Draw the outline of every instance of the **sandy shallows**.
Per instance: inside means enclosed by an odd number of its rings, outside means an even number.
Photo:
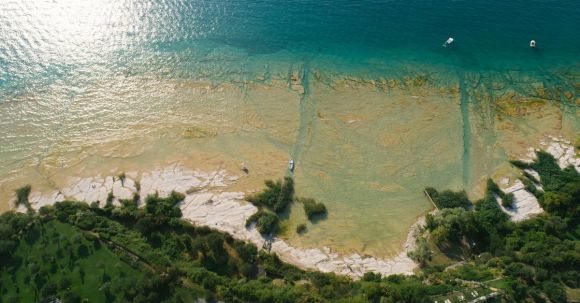
[[[406,77],[401,80],[365,80],[340,77],[328,78],[316,72],[288,69],[284,73],[255,82],[225,83],[220,84],[187,80],[166,80],[155,77],[108,79],[84,89],[72,98],[57,87],[37,95],[23,95],[0,105],[0,177],[0,209],[8,209],[14,189],[30,183],[37,192],[49,192],[69,186],[69,177],[115,176],[124,172],[147,173],[156,167],[165,168],[180,165],[205,171],[227,171],[244,177],[227,185],[227,191],[249,194],[262,188],[265,179],[280,179],[286,172],[287,159],[294,158],[296,165],[297,196],[315,198],[328,206],[328,218],[308,223],[299,203],[291,207],[280,238],[295,247],[309,248],[326,246],[346,257],[354,253],[384,258],[397,256],[413,222],[431,208],[421,193],[424,187],[466,189],[475,199],[488,176],[515,174],[506,161],[528,151],[528,144],[546,133],[568,137],[578,129],[577,111],[564,110],[555,102],[528,99],[505,93],[505,99],[480,97],[471,89],[467,106],[456,79],[450,78],[446,87],[438,87],[426,76]],[[307,223],[310,231],[303,237],[293,231],[300,223]],[[247,175],[241,171],[242,162],[249,171]],[[511,103],[518,105],[512,112]]]

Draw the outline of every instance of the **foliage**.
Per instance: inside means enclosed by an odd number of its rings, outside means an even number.
[[[0,301],[4,302],[4,298],[12,296],[18,297],[21,302],[39,302],[44,298],[54,295],[61,298],[64,302],[79,302],[83,299],[93,302],[105,302],[108,298],[122,298],[124,290],[120,289],[111,289],[106,293],[98,290],[109,285],[111,277],[115,277],[115,281],[123,283],[127,280],[143,279],[143,272],[135,269],[126,263],[110,249],[68,225],[55,220],[44,222],[37,222],[24,231],[15,248],[11,257],[11,262],[5,264],[0,272],[0,285],[11,285],[6,293],[1,295]]]
[[[296,233],[298,234],[302,234],[306,232],[307,230],[307,226],[304,224],[299,224],[296,228]]]
[[[426,217],[426,229],[430,234],[429,239],[445,254],[459,247],[465,252],[464,257],[475,256],[461,265],[446,269],[431,264],[429,242],[422,238],[418,240],[417,249],[409,255],[425,266],[422,272],[412,276],[366,274],[358,282],[344,276],[302,270],[281,261],[277,256],[209,228],[194,226],[180,219],[179,204],[185,196],[175,192],[165,199],[155,194],[146,198],[144,207],[139,208],[134,200],[123,200],[120,207],[109,205],[103,209],[72,201],[59,202],[36,213],[20,214],[9,212],[0,215],[0,302],[16,299],[33,302],[39,301],[45,296],[55,295],[66,302],[195,302],[199,298],[227,302],[430,302],[456,292],[468,293],[472,283],[500,288],[506,302],[543,302],[548,298],[553,302],[566,302],[565,287],[579,288],[580,248],[580,229],[575,211],[577,207],[577,174],[569,170],[555,170],[552,163],[532,164],[541,176],[546,193],[540,199],[548,213],[517,223],[511,223],[496,201],[497,190],[490,182],[484,198],[472,204],[463,193],[429,190],[440,198],[441,212]],[[258,203],[261,209],[250,221],[262,226],[277,225],[276,202],[262,197]],[[287,194],[280,183],[279,193]],[[543,156],[540,161],[554,161]]]
[[[450,190],[446,190],[442,192],[439,192],[435,189],[431,187],[427,187],[425,190],[439,209],[460,207],[467,208],[471,205],[470,201],[468,200],[467,195],[465,191],[454,192]]]
[[[306,214],[308,219],[311,220],[315,217],[318,216],[325,215],[327,212],[326,206],[322,203],[317,202],[313,199],[309,198],[303,198],[299,201],[303,203],[304,210]]]
[[[507,193],[509,194],[504,193],[494,181],[491,178],[487,180],[487,189],[488,195],[495,195],[501,198],[501,202],[503,207],[509,208],[513,207],[514,197],[513,193]]]
[[[535,169],[539,174],[545,193],[539,196],[540,202],[547,213],[518,223],[512,223],[499,207],[494,197],[502,195],[501,191],[493,181],[489,180],[485,197],[475,204],[475,211],[467,211],[462,208],[444,209],[435,215],[427,215],[426,220],[426,228],[430,233],[430,238],[444,253],[449,249],[459,246],[474,254],[487,255],[486,260],[476,268],[464,267],[449,273],[456,277],[472,280],[485,280],[493,277],[492,272],[500,271],[504,278],[501,287],[509,301],[544,301],[543,297],[549,297],[552,302],[566,302],[566,293],[563,287],[578,288],[580,273],[580,243],[578,239],[579,224],[577,212],[580,194],[580,181],[578,173],[573,168],[560,169],[555,160],[550,154],[539,152],[537,161],[530,163],[513,162],[517,167]],[[508,195],[504,195],[501,200],[514,200]]]
[[[278,181],[274,182],[269,180],[265,182],[266,188],[263,192],[249,197],[248,200],[259,208],[267,208],[276,213],[280,213],[284,211],[289,204],[293,201],[294,191],[294,183],[293,179],[289,177],[285,177],[283,181]]]
[[[16,196],[16,207],[20,206],[18,205],[23,205],[27,207],[28,208],[30,208],[29,201],[29,197],[31,190],[31,185],[27,185],[22,187],[15,190]]]
[[[426,302],[429,296],[449,291],[448,287],[424,285],[418,277],[367,275],[362,281],[356,282],[347,277],[317,272],[307,272],[282,262],[275,256],[257,250],[255,246],[234,240],[231,236],[202,227],[196,227],[179,219],[178,203],[183,197],[176,193],[167,198],[161,198],[157,195],[148,197],[144,208],[139,208],[130,200],[124,202],[122,206],[102,209],[71,201],[60,202],[44,208],[37,214],[22,215],[9,212],[0,216],[0,236],[16,240],[15,256],[2,256],[11,269],[2,271],[1,280],[3,285],[17,271],[17,281],[25,281],[24,277],[31,271],[30,281],[38,280],[39,284],[30,283],[18,288],[21,292],[25,291],[31,296],[27,301],[38,301],[44,296],[54,295],[68,302],[79,302],[86,299],[98,302],[195,302],[197,297],[228,302]],[[257,219],[258,223],[277,216],[267,210],[261,210],[263,218]],[[35,261],[36,255],[56,262]],[[26,266],[24,270],[11,266]],[[32,273],[41,273],[38,278]],[[5,294],[14,297],[13,292]],[[142,220],[149,220],[145,225]]]
[[[466,264],[456,268],[452,270],[452,276],[462,280],[473,281],[479,281],[481,282],[494,279],[494,274],[485,266],[479,266],[472,264]]]
[[[279,219],[277,215],[269,211],[265,210],[260,210],[248,218],[246,224],[248,227],[251,223],[256,222],[256,226],[258,230],[261,234],[268,235],[272,234],[276,232],[279,226]]]
[[[424,238],[417,238],[416,242],[416,246],[414,250],[409,252],[408,255],[411,259],[418,263],[421,267],[424,267],[427,263],[427,262],[431,260],[432,256],[432,252],[426,239]]]
[[[9,260],[18,244],[19,238],[26,230],[32,219],[29,215],[25,215],[20,213],[7,212],[0,215],[0,269],[4,263]]]
[[[502,206],[504,206],[506,208],[512,208],[513,206],[514,201],[515,197],[513,193],[507,193],[509,194],[505,194],[502,198]]]
[[[126,174],[123,172],[121,173],[117,176],[117,178],[121,183],[123,187],[124,185],[124,183],[126,179]]]
[[[577,222],[578,218],[578,208],[580,204],[580,174],[571,166],[561,170],[556,160],[551,154],[541,151],[537,153],[537,159],[533,163],[527,164],[527,167],[533,169],[539,173],[542,185],[545,192],[541,193],[532,189],[529,190],[539,197],[539,201],[545,210],[553,214],[557,214],[562,217],[566,217]],[[512,163],[520,168],[520,164],[517,165]],[[525,188],[529,188],[528,183]],[[527,180],[529,183],[532,181]]]

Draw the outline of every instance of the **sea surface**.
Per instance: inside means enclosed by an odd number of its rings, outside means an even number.
[[[309,232],[301,237],[292,233],[297,224],[306,222],[299,204],[291,207],[283,236],[296,245],[307,247],[327,245],[338,251],[387,256],[397,253],[413,220],[432,208],[421,192],[425,186],[465,189],[476,198],[486,177],[511,174],[505,160],[523,153],[547,133],[576,141],[580,132],[580,2],[568,0],[473,0],[469,1],[399,0],[238,1],[154,0],[3,0],[0,8],[0,209],[8,209],[13,189],[30,182],[38,190],[66,186],[68,177],[115,174],[124,171],[146,172],[157,167],[178,164],[191,168],[226,169],[237,175],[242,162],[251,170],[232,190],[257,191],[265,178],[282,178],[289,158],[296,160],[297,195],[314,197],[328,206],[329,216],[309,225]],[[441,46],[449,36],[456,40],[450,47]],[[528,47],[531,39],[538,41],[535,49]]]

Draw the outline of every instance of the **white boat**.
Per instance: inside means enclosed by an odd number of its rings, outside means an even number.
[[[289,160],[288,165],[288,169],[291,171],[295,170],[294,169],[294,162],[291,158],[291,160]]]
[[[446,42],[442,45],[445,47],[449,46],[450,45],[454,42],[454,38],[450,37],[445,41]]]
[[[531,40],[530,42],[530,46],[531,48],[535,48],[536,46],[536,41],[535,40]]]

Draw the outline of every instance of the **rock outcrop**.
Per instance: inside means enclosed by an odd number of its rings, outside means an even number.
[[[524,184],[520,180],[516,180],[515,184],[509,187],[502,190],[507,194],[512,193],[514,196],[513,206],[510,208],[506,208],[501,205],[501,198],[498,197],[498,202],[503,211],[507,213],[511,218],[515,222],[524,220],[530,218],[531,216],[544,212],[540,205],[536,197],[525,189]]]
[[[318,248],[296,248],[279,238],[263,237],[254,226],[246,227],[246,219],[259,210],[244,200],[244,192],[224,192],[225,187],[238,180],[240,176],[228,176],[224,169],[209,173],[197,170],[189,171],[178,165],[138,175],[137,173],[128,173],[122,177],[70,178],[70,186],[47,193],[33,193],[30,198],[31,206],[36,209],[67,199],[82,201],[89,203],[98,202],[101,207],[105,205],[110,193],[113,193],[113,203],[118,205],[120,200],[133,198],[136,193],[143,197],[157,193],[161,196],[167,196],[174,190],[186,195],[180,206],[184,218],[197,225],[202,225],[231,234],[234,238],[250,242],[279,256],[282,260],[304,269],[318,270],[324,272],[332,272],[357,278],[368,272],[376,272],[384,275],[397,274],[412,274],[417,265],[407,255],[407,251],[413,250],[415,243],[414,233],[410,232],[401,253],[392,259],[384,260],[372,257],[363,257],[358,254],[343,256],[333,252],[328,247]],[[422,224],[419,220],[417,225]]]

